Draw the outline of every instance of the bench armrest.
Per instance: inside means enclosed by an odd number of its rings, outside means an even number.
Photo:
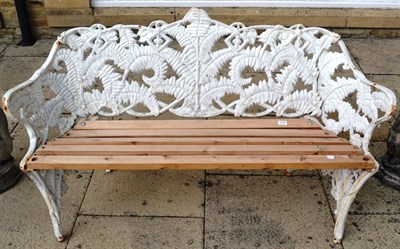
[[[57,40],[53,45],[50,53],[47,59],[43,65],[26,81],[7,91],[2,98],[2,107],[8,118],[15,122],[22,123],[26,128],[30,141],[30,145],[28,151],[20,164],[22,168],[25,163],[38,147],[44,144],[48,139],[50,128],[56,127],[61,134],[71,128],[77,118],[76,114],[66,113],[65,105],[67,103],[61,94],[57,94],[51,89],[50,85],[57,85],[48,78],[50,65],[54,63],[54,56],[61,45]]]
[[[381,123],[388,120],[394,116],[396,109],[397,100],[395,95],[392,91],[385,87],[369,81],[361,71],[356,68],[351,59],[348,51],[343,41],[339,39],[338,44],[342,51],[343,65],[353,71],[354,78],[338,78],[334,81],[328,82],[332,84],[327,87],[329,93],[324,96],[324,101],[321,107],[321,118],[324,128],[337,134],[343,132],[349,132],[350,140],[352,144],[363,148],[365,153],[369,155],[368,145],[375,127]],[[331,113],[336,113],[336,117],[332,117]]]

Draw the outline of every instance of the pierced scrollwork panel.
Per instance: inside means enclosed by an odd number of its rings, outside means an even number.
[[[355,182],[358,178],[359,178],[363,171],[361,170],[349,170],[346,169],[342,170],[326,170],[322,171],[323,174],[332,177],[332,185],[331,194],[337,203],[337,207],[340,208],[342,205],[341,201],[342,202],[345,196],[349,194],[353,191],[354,193],[353,186]],[[338,209],[334,210],[335,215],[338,215]]]
[[[138,117],[155,116],[168,111],[180,116],[193,117],[207,117],[228,113],[238,116],[257,117],[271,114],[279,116],[296,117],[307,115],[319,118],[324,127],[337,133],[349,130],[351,142],[359,147],[368,142],[374,126],[392,115],[396,99],[390,90],[369,82],[354,66],[343,43],[338,35],[322,28],[306,28],[301,25],[296,25],[289,28],[268,25],[247,27],[239,22],[229,25],[210,19],[205,11],[194,8],[190,10],[183,20],[168,24],[162,21],[153,22],[149,27],[134,25],[119,25],[109,28],[96,24],[89,28],[75,28],[61,34],[45,64],[30,80],[6,95],[6,101],[12,114],[24,109],[22,115],[33,129],[40,143],[46,140],[49,127],[57,126],[61,132],[68,130],[78,118],[93,115],[116,116],[124,113]],[[245,71],[251,69],[261,75],[261,79],[246,75]],[[55,93],[53,98],[45,98],[45,88]],[[233,101],[225,102],[227,95],[238,96]],[[349,103],[349,95],[356,95],[356,103]],[[138,111],[137,105],[144,106],[147,111]],[[171,98],[167,101],[159,95],[166,94]],[[347,75],[337,76],[339,71],[345,71]],[[218,43],[223,43],[222,49],[217,47]],[[228,72],[222,75],[225,66]],[[330,117],[332,113],[336,114],[335,118]],[[338,45],[336,50],[332,49],[334,45]]]

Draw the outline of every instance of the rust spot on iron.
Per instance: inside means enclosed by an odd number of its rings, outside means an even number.
[[[394,116],[392,115],[394,115],[396,110],[396,106],[394,105],[392,105],[391,108],[390,115]]]
[[[286,170],[284,172],[285,177],[286,176],[293,176],[293,175],[292,171]]]
[[[3,108],[4,112],[7,112],[8,109],[6,105],[6,100],[4,96],[2,99],[2,110]]]
[[[26,173],[32,171],[31,169],[28,169],[27,162],[33,157],[31,156],[30,156],[27,161],[25,161],[24,165],[20,165],[19,167],[22,172]]]
[[[334,244],[340,244],[341,242],[341,240],[334,238],[333,240]]]
[[[373,91],[376,91],[377,89],[377,84],[376,83],[372,83],[371,86]]]
[[[25,163],[24,165],[20,165],[20,167],[19,167],[21,171],[26,172],[27,171],[27,167]]]

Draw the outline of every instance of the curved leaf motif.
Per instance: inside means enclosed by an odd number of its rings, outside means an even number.
[[[162,82],[160,82],[154,88],[154,92],[160,92],[169,94],[174,96],[175,98],[180,100],[184,98],[189,94],[187,91],[188,87],[190,86],[194,87],[194,84],[190,84],[190,82],[187,82],[185,78],[182,78],[176,79],[176,77],[172,77],[167,80]]]
[[[309,92],[306,90],[302,90],[300,91],[294,91],[291,95],[287,96],[280,102],[276,106],[278,116],[285,116],[296,117],[304,115],[305,113],[309,113],[312,115],[318,115],[320,112],[322,101],[320,97],[317,93],[311,91]],[[289,110],[294,112],[285,113]]]
[[[371,94],[374,102],[374,105],[380,110],[384,112],[390,109],[390,106],[387,104],[389,104],[387,100],[387,96],[385,93],[381,92],[374,92]]]
[[[124,108],[128,114],[140,116],[159,116],[159,106],[157,100],[153,94],[147,87],[143,86],[139,86],[139,84],[130,84],[126,83],[125,86],[117,97],[116,99],[118,103],[123,103],[128,106]],[[142,104],[149,109],[149,113],[139,113],[133,110],[134,107],[139,104]]]
[[[256,71],[263,70],[267,67],[266,61],[264,57],[265,51],[263,47],[259,46],[257,47],[249,48],[243,51],[238,55],[233,58],[230,64],[230,68],[229,75],[234,82],[241,85],[249,84],[252,80],[250,78],[246,79],[242,77],[242,73],[245,68],[250,67]]]
[[[160,58],[160,56],[156,54],[150,54],[148,55],[144,55],[135,59],[128,69],[131,73],[135,74],[135,73],[144,71],[145,70],[152,70],[152,71],[154,75],[151,77],[143,76],[143,81],[147,84],[151,86],[157,85],[157,83],[162,81],[165,79],[165,75],[167,71],[167,63]]]
[[[198,46],[199,46],[200,50],[199,51],[199,57],[202,63],[208,64],[207,63],[209,59],[210,61],[212,54],[212,50],[218,41],[220,39],[226,35],[233,31],[232,30],[220,25],[212,25],[211,27],[210,25],[210,30],[206,35],[201,41]]]
[[[378,117],[378,110],[375,104],[371,94],[371,88],[365,85],[366,86],[360,86],[357,93],[357,97],[356,101],[359,108],[364,114],[373,120],[376,120]]]
[[[120,41],[119,40],[120,46],[122,46],[124,48],[129,49],[133,48],[136,44],[137,46],[137,42],[136,38],[139,37],[134,33],[132,29],[128,27],[123,27],[122,25],[122,27],[117,29],[119,35]]]
[[[339,68],[339,66],[344,66],[344,68],[348,68],[348,63],[345,56],[344,57],[343,53],[333,52],[323,51],[318,61],[319,77],[319,84],[323,86],[328,85],[330,85],[328,83],[331,78],[334,74],[335,70]]]
[[[285,45],[283,44],[279,44],[275,47],[272,47],[271,53],[267,54],[266,62],[268,63],[268,70],[273,71],[271,72],[278,70],[280,67],[286,63],[291,64],[295,64],[300,56],[302,56],[301,53],[296,47],[289,43],[289,44]]]
[[[293,65],[289,65],[279,71],[281,72],[277,74],[275,79],[276,79],[277,82],[283,86],[283,92],[284,94],[291,93],[294,89],[294,87],[297,82],[299,77],[298,76],[299,73],[296,68],[295,69]]]
[[[254,105],[258,104],[262,106],[269,106],[269,112],[277,111],[272,106],[276,103],[281,99],[283,95],[282,93],[281,86],[277,85],[278,86],[272,86],[264,81],[262,81],[258,84],[253,84],[246,88],[243,95],[241,95],[236,107],[235,114],[237,116],[245,115],[247,109]]]
[[[224,109],[218,109],[213,106],[213,101],[218,101],[226,95],[231,94],[236,94],[240,96],[243,92],[243,88],[239,86],[233,85],[230,82],[230,80],[223,77],[221,77],[219,81],[214,81],[206,85],[200,87],[200,97],[201,109],[210,113],[214,112],[219,114],[228,110]]]
[[[203,38],[209,31],[209,27],[212,22],[210,18],[208,17],[207,13],[199,9],[193,9],[193,11],[191,11],[186,14],[184,19],[190,24],[187,27],[187,31],[190,35],[192,40],[194,41],[198,39],[199,38]]]

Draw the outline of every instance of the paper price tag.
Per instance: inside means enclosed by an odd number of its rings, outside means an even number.
[[[288,122],[284,120],[278,120],[278,126],[287,126],[288,124]]]

